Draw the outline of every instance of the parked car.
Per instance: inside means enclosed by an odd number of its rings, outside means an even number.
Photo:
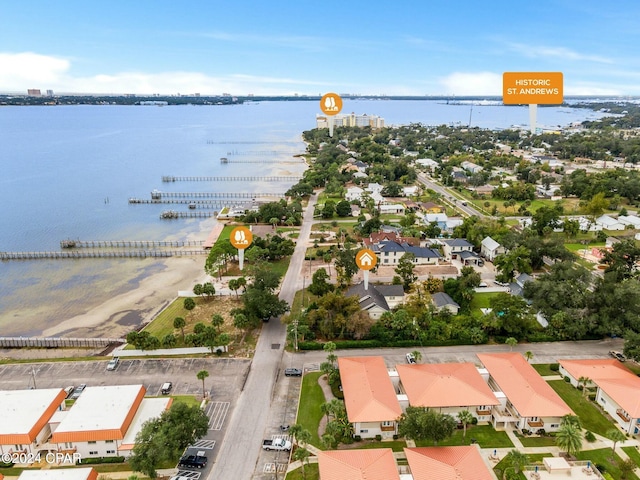
[[[73,391],[70,397],[70,399],[77,400],[80,396],[86,387],[88,385],[84,384],[81,384]]]
[[[488,284],[485,282],[480,282],[478,286],[480,288],[484,288],[488,287]]]
[[[106,369],[108,370],[106,371],[115,371],[119,363],[119,357],[113,357],[109,362]]]
[[[613,351],[609,351],[609,355],[615,358],[621,362],[625,362],[626,361],[626,357],[621,352],[612,350]]]
[[[407,363],[411,364],[415,364],[416,363],[416,359],[415,356],[411,353],[407,353],[406,355],[406,359]]]
[[[66,387],[65,388],[64,390],[66,394],[66,398],[69,398],[71,394],[72,394],[75,389],[75,386],[71,385]]]
[[[205,451],[202,451],[195,455],[188,455],[184,456],[179,460],[178,467],[197,468],[202,468],[206,467],[207,463],[207,457],[203,455]]]
[[[272,450],[285,451],[291,451],[292,443],[288,440],[286,440],[279,438],[278,439],[270,440],[269,439],[263,440],[263,444],[262,448],[268,451]]]
[[[171,392],[172,388],[172,382],[165,382],[161,387],[161,394],[166,395],[167,395]]]
[[[285,371],[285,376],[302,376],[302,370],[297,368],[286,368]]]

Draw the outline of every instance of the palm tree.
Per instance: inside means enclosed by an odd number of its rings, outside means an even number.
[[[627,437],[621,431],[616,428],[612,428],[606,432],[606,437],[614,442],[613,443],[612,449],[614,455],[615,453],[615,449],[618,442],[622,442],[626,441]]]
[[[418,364],[422,358],[422,354],[420,351],[416,350],[412,351],[414,352],[411,352],[415,359]]]
[[[205,390],[205,379],[209,376],[209,372],[206,370],[202,370],[197,373],[197,379],[201,380],[202,381],[203,391],[203,398],[204,398],[206,393]]]
[[[581,422],[578,416],[576,415],[566,414],[568,415],[564,415],[561,421],[561,426],[565,425],[570,424],[581,430],[582,428]]]
[[[328,422],[329,421],[329,417],[332,413],[332,406],[330,402],[325,402],[320,405],[320,409],[322,413],[326,416],[326,421]]]
[[[228,281],[228,285],[229,289],[234,291],[236,295],[236,300],[238,297],[238,292],[237,292],[240,287],[240,285],[238,285],[238,281],[235,279],[231,279]]]
[[[526,357],[527,362],[531,362],[530,361],[533,357],[534,356],[533,352],[529,351],[526,351],[524,354],[525,359]]]
[[[591,382],[591,380],[590,378],[585,376],[581,376],[578,380],[578,385],[582,384],[583,388],[583,397],[586,397],[587,391],[587,384]]]
[[[305,446],[306,447],[311,440],[312,436],[310,431],[306,429],[303,429],[298,433],[297,438],[297,442],[299,446],[302,445],[304,449]]]
[[[174,329],[180,329],[182,333],[182,338],[184,344],[185,337],[184,328],[186,325],[185,319],[181,317],[176,317],[173,322],[173,325]]]
[[[505,344],[509,345],[510,347],[510,351],[514,350],[513,349],[513,346],[517,345],[518,343],[517,339],[513,337],[510,337],[505,340]]]
[[[467,425],[472,422],[474,417],[473,416],[467,409],[458,412],[457,417],[459,422],[462,423],[463,427],[463,438],[466,437],[466,433]]]
[[[298,435],[303,429],[304,431],[304,427],[298,423],[295,423],[289,427],[289,434],[291,437],[294,443],[298,437]]]
[[[293,455],[293,459],[301,462],[302,474],[304,480],[306,478],[305,469],[305,463],[307,463],[310,455],[310,453],[306,448],[302,448],[301,447],[297,448]]]
[[[503,479],[506,479],[506,470],[511,467],[517,475],[528,462],[528,456],[520,451],[514,449],[507,454],[505,458],[509,466],[504,470],[503,475]]]
[[[565,450],[570,455],[575,455],[582,449],[582,436],[581,429],[573,423],[566,423],[561,426],[556,435],[556,443],[558,447]]]

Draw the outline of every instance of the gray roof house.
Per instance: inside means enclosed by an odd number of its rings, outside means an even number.
[[[358,297],[360,308],[365,311],[374,319],[379,319],[381,315],[397,305],[402,304],[404,300],[404,292],[401,285],[374,285],[369,282],[367,291],[364,288],[364,283],[362,282],[352,286],[345,292],[345,297],[354,296]]]
[[[534,280],[531,276],[525,273],[520,273],[515,279],[509,286],[511,295],[523,296],[523,291],[524,285],[528,282]]]
[[[419,265],[438,265],[441,256],[439,252],[430,248],[420,247],[414,246],[407,243],[400,243],[392,241],[384,241],[375,246],[374,250],[378,256],[380,265],[387,266],[397,265],[399,261],[405,253],[411,253],[415,255],[414,264]]]
[[[432,300],[438,311],[444,309],[449,310],[452,314],[456,315],[458,313],[460,306],[446,293],[442,292],[438,292],[431,295]]]
[[[443,247],[443,252],[447,260],[456,259],[462,251],[467,251],[471,252],[473,249],[473,245],[465,239],[459,238],[455,238],[453,239],[447,239],[441,240]]]

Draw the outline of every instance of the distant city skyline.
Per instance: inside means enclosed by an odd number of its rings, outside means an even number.
[[[0,21],[0,93],[26,93],[28,89],[52,90],[56,93],[199,95],[317,95],[328,92],[368,95],[501,95],[503,71],[558,71],[564,74],[564,95],[640,95],[640,31],[637,27],[640,3],[624,0],[606,4],[593,0],[544,0],[532,3],[497,1],[419,2],[403,0],[393,3],[327,0],[322,2],[291,1],[251,2],[243,0],[227,3],[198,0],[184,3],[161,0],[95,2],[34,0],[26,4],[4,1]]]

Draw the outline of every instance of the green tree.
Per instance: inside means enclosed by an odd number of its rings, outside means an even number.
[[[591,381],[590,377],[584,376],[580,376],[578,380],[578,385],[582,384],[583,396],[584,397],[586,397],[588,390],[587,391],[587,386]]]
[[[409,439],[418,440],[431,440],[434,444],[451,436],[456,427],[456,422],[454,418],[449,415],[442,414],[422,407],[417,407],[409,406],[406,410],[400,417],[398,421],[398,430],[399,434]]]
[[[243,331],[243,334],[240,343],[242,345],[246,336],[249,331],[255,327],[255,324],[251,322],[247,316],[242,313],[236,313],[233,318],[233,323],[234,327],[238,329]]]
[[[556,443],[558,447],[566,451],[570,455],[576,455],[582,448],[583,439],[580,427],[579,427],[572,423],[567,423],[560,426],[556,434]]]
[[[228,283],[228,286],[230,290],[234,291],[236,295],[236,300],[238,297],[238,291],[240,287],[238,284],[237,279],[230,279]]]
[[[211,325],[215,328],[217,333],[221,332],[220,331],[220,329],[224,324],[224,318],[219,314],[213,314],[211,320]]]
[[[461,410],[457,415],[458,422],[460,422],[463,426],[463,437],[466,437],[466,433],[467,427],[468,424],[472,423],[474,417],[473,416],[470,411],[465,409],[466,410]]]
[[[190,311],[194,309],[196,306],[196,304],[193,298],[189,297],[186,297],[183,302],[183,306],[186,310]]]
[[[346,217],[351,215],[351,206],[349,202],[345,200],[341,200],[343,201],[338,202],[335,208],[336,214],[340,217]]]
[[[209,376],[209,372],[206,370],[200,370],[196,375],[197,379],[202,381],[203,393],[203,398],[207,397],[206,396],[205,385],[205,379]]]
[[[416,363],[419,363],[422,359],[422,354],[419,350],[415,350],[411,352],[416,361]]]
[[[524,354],[524,356],[529,364],[534,355],[533,352],[529,351],[526,351]]]
[[[299,461],[301,462],[301,466],[303,479],[306,479],[305,466],[308,462],[308,460],[311,454],[306,448],[298,447],[292,456],[293,460]]]
[[[623,351],[624,355],[628,358],[632,359],[637,362],[640,361],[640,333],[635,332],[631,331],[627,331],[625,335],[625,341]]]
[[[156,468],[163,463],[171,462],[175,463],[186,447],[204,436],[208,430],[209,419],[204,411],[197,406],[189,406],[183,403],[174,403],[169,410],[165,411],[158,417],[145,422],[136,436],[135,443],[132,454],[128,460],[132,470],[143,473],[151,478],[157,478]]]
[[[594,195],[588,202],[584,208],[585,213],[590,216],[594,218],[600,216],[609,205],[609,201],[605,197],[605,192],[601,192]]]
[[[203,285],[199,283],[193,286],[193,293],[196,295],[200,296],[203,295]]]
[[[175,319],[174,317],[173,325],[174,329],[181,329],[183,344],[185,339],[185,334],[184,329],[186,325],[185,319],[181,317],[176,317]]]
[[[322,296],[334,290],[334,286],[328,281],[330,277],[327,272],[324,268],[320,268],[315,271],[312,277],[312,283],[308,286],[308,291],[314,295],[318,296]]]
[[[505,345],[506,344],[510,346],[510,351],[514,350],[513,349],[513,346],[515,346],[518,344],[518,340],[516,338],[512,337],[508,337],[505,341]]]
[[[618,442],[624,443],[627,438],[618,428],[613,428],[606,431],[606,437],[613,442],[612,451],[613,455],[615,455],[615,450]]]
[[[496,278],[504,282],[510,282],[514,277],[514,272],[517,271],[521,273],[532,273],[531,258],[530,259],[531,251],[523,246],[519,246],[506,253],[498,256],[495,259],[494,264],[496,268],[500,273]]]
[[[413,283],[418,279],[414,272],[415,262],[416,256],[412,253],[405,253],[398,262],[398,264],[394,270],[400,277],[402,279],[404,291],[407,292],[410,288]]]
[[[508,469],[512,469],[515,474],[519,479],[519,474],[522,470],[528,463],[528,459],[527,455],[519,451],[514,449],[507,454],[505,458],[505,463],[509,466],[504,469],[503,474],[503,479],[507,479],[507,473]]]

